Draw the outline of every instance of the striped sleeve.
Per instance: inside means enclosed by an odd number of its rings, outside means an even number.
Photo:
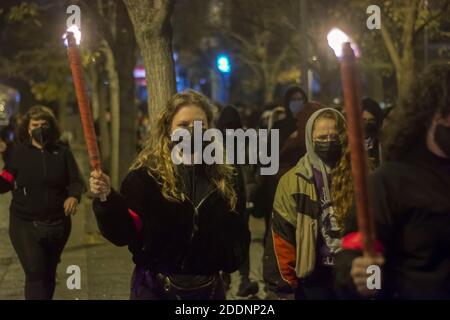
[[[291,195],[292,191],[287,183],[289,176],[284,176],[280,181],[275,196],[272,215],[272,237],[274,252],[279,274],[283,282],[293,289],[297,287],[297,278],[295,269],[296,261],[296,225],[297,219],[296,208],[294,199]]]

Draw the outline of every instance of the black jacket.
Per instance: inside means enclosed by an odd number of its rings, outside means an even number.
[[[139,265],[148,268],[153,272],[160,272],[168,274],[184,274],[189,275],[202,274],[209,275],[221,270],[228,272],[232,272],[238,269],[247,255],[250,242],[250,233],[241,215],[236,212],[231,211],[228,202],[212,187],[199,203],[196,216],[194,206],[189,200],[181,203],[168,201],[163,197],[159,184],[147,172],[143,167],[132,171],[128,174],[122,183],[120,193],[113,190],[106,200],[102,202],[98,199],[94,200],[93,207],[101,233],[109,240],[117,246],[127,245],[132,253],[134,262]],[[130,208],[142,222],[142,230],[139,232],[129,210]]]
[[[378,239],[386,249],[384,253],[386,264],[382,270],[382,298],[419,299],[450,299],[450,159],[439,158],[430,152],[423,143],[413,150],[403,161],[387,162],[374,172],[370,180],[371,200]],[[336,263],[337,273],[336,279],[338,288],[342,295],[352,297],[355,291],[350,274],[351,262],[360,252],[352,250],[345,250],[338,254]],[[350,233],[357,229],[354,208],[347,221],[346,232]]]
[[[28,143],[17,145],[11,150],[10,160],[6,163],[0,179],[0,193],[5,193],[12,190],[12,200],[10,208],[11,212],[27,220],[54,220],[64,216],[64,201],[69,197],[75,197],[79,201],[84,190],[84,184],[77,165],[70,148],[60,143],[53,144],[47,146],[43,149],[39,149]]]

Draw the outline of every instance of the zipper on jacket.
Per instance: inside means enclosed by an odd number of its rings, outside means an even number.
[[[194,213],[193,230],[191,234],[191,240],[196,232],[198,231],[198,226],[196,220],[195,222],[196,217],[198,217],[199,210],[201,206],[206,200],[215,190],[215,188],[211,190],[201,199],[201,200],[197,206],[195,206],[192,200],[188,198],[187,198],[190,203],[191,203],[194,210]]]
[[[194,210],[193,219],[193,229],[191,232],[190,238],[188,244],[189,247],[191,245],[196,232],[198,231],[198,227],[196,219],[198,219],[199,211],[199,210],[201,206],[206,200],[216,189],[217,188],[214,188],[208,192],[201,200],[196,207],[194,203],[188,196],[187,199],[188,201],[192,206]],[[186,255],[182,262],[181,267],[182,270],[184,270],[185,264],[188,257],[187,255]]]

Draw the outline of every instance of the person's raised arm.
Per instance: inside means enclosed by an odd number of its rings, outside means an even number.
[[[129,173],[122,183],[120,193],[111,188],[110,178],[106,174],[96,171],[92,171],[90,179],[90,191],[98,197],[93,201],[93,208],[101,234],[114,244],[118,246],[122,246],[127,245],[138,237],[142,227],[142,221],[140,215],[142,214],[145,188],[142,183],[142,179],[136,170]],[[102,198],[106,199],[105,201],[99,200]]]

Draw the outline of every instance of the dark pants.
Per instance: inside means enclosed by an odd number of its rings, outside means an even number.
[[[64,217],[62,223],[56,226],[51,226],[43,228],[32,221],[25,220],[12,213],[10,216],[10,222],[9,233],[12,244],[17,254],[25,274],[25,299],[29,300],[33,299],[46,300],[52,299],[55,288],[56,268],[65,245],[68,239],[71,229],[71,221],[69,217]]]
[[[241,277],[243,278],[247,278],[249,277],[250,269],[250,248],[249,246],[249,251],[247,252],[246,257],[242,265],[240,266],[239,271]],[[244,215],[244,219],[247,226],[248,228],[249,226],[249,221],[250,215],[248,211],[249,210],[245,210]]]
[[[217,280],[212,286],[198,290],[186,291],[180,294],[171,292],[169,293],[164,292],[163,285],[158,280],[156,276],[149,271],[139,267],[135,267],[132,276],[131,285],[130,300],[209,300],[225,300],[226,298],[223,282],[219,274],[217,276]]]
[[[247,279],[249,278],[250,270],[250,246],[249,249],[246,255],[245,259],[242,264],[239,268],[239,273],[241,277],[241,279]],[[246,210],[243,217],[248,228],[249,226],[249,221],[250,215],[248,211]],[[231,281],[231,274],[228,274],[223,277],[227,277],[226,281]]]

